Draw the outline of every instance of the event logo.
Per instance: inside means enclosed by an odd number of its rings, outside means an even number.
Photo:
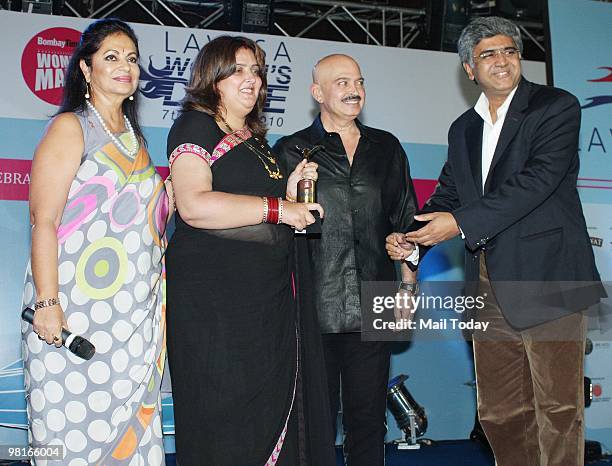
[[[283,103],[286,101],[286,94],[289,90],[289,84],[291,81],[292,68],[288,65],[279,65],[274,64],[266,66],[266,69],[268,81],[266,105],[265,104],[264,112],[271,113],[284,113],[285,111]]]
[[[152,56],[149,56],[149,63],[146,69],[141,66],[140,82],[141,82],[140,90],[143,96],[152,99],[163,98],[163,107],[175,107],[180,105],[180,101],[184,95],[184,87],[188,81],[189,72],[187,72],[192,58],[187,58],[182,62],[180,57],[176,57],[173,62],[170,56],[165,56],[165,66],[159,70],[153,65]]]
[[[62,97],[65,71],[73,51],[80,39],[81,32],[71,28],[58,27],[43,30],[32,37],[25,47],[22,53],[21,66],[23,77],[30,90],[43,101],[55,105],[59,105]]]
[[[584,109],[594,107],[607,104],[612,104],[612,95],[597,95],[586,99],[590,101],[581,107]],[[608,75],[600,78],[586,80],[589,82],[603,82],[612,83],[612,67],[600,67],[597,69],[607,70]]]
[[[181,101],[185,95],[185,87],[188,83],[196,52],[200,51],[200,44],[195,35],[191,34],[186,40],[172,31],[166,31],[164,48],[165,54],[161,57],[157,55],[149,55],[147,66],[141,66],[140,83],[140,91],[146,99],[162,99],[162,119],[174,119],[179,116]],[[268,83],[267,90],[267,97],[262,118],[269,128],[282,127],[284,123],[283,115],[286,110],[286,101],[292,78],[291,58],[286,44],[282,41],[272,46],[267,43],[265,39],[258,39],[258,44],[266,51],[267,61],[266,70]],[[213,37],[207,35],[206,40],[210,41]]]

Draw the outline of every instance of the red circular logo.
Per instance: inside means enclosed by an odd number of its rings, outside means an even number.
[[[32,37],[23,50],[21,62],[22,74],[27,85],[34,94],[45,102],[55,105],[60,105],[62,96],[65,71],[73,51],[80,39],[81,32],[70,28],[58,27],[44,30]]]
[[[595,397],[600,397],[602,394],[602,386],[599,384],[595,384],[594,386],[593,384],[593,389],[592,389],[594,398]]]

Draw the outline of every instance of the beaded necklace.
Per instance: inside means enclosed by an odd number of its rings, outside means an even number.
[[[125,125],[128,130],[132,144],[132,148],[128,150],[126,146],[113,134],[107,126],[104,120],[93,104],[88,100],[86,100],[87,105],[97,118],[102,127],[106,133],[112,141],[123,153],[130,158],[134,158],[137,152],[138,148],[138,142],[136,137],[135,132],[128,118],[124,114]]]
[[[273,155],[256,136],[254,138],[256,142],[261,145],[261,151],[246,140],[241,138],[243,143],[257,156],[268,173],[269,177],[276,180],[284,178]],[[234,133],[234,130],[229,125],[223,116],[217,115],[218,118],[230,133]],[[275,168],[272,171],[266,160]]]

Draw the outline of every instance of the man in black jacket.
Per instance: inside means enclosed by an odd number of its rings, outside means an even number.
[[[417,205],[406,156],[397,138],[387,132],[366,126],[357,120],[363,106],[365,97],[364,81],[357,63],[347,55],[331,55],[320,60],[314,68],[311,93],[320,106],[320,113],[311,126],[279,141],[273,149],[289,173],[302,159],[301,150],[319,147],[313,154],[312,160],[318,163],[317,202],[324,206],[326,213],[320,238],[308,238],[308,254],[314,277],[315,301],[322,330],[333,421],[337,418],[341,388],[346,461],[349,466],[382,466],[384,462],[384,439],[386,432],[386,396],[390,357],[388,342],[360,340],[361,320],[360,287],[362,281],[395,281],[395,267],[385,251],[385,237],[393,232],[405,231],[412,221]],[[414,293],[416,280],[415,274],[403,263],[401,293]],[[416,254],[410,249],[406,255],[416,263]]]
[[[476,105],[458,118],[449,129],[448,159],[442,170],[436,190],[417,219],[430,223],[405,237],[427,247],[461,234],[465,241],[466,281],[478,285],[476,292],[486,298],[486,308],[477,314],[477,319],[491,322],[488,331],[473,334],[479,418],[499,466],[574,466],[583,464],[584,434],[583,366],[585,337],[585,325],[581,312],[605,295],[596,267],[576,186],[579,166],[578,151],[580,108],[576,98],[563,90],[530,83],[521,76],[522,43],[519,29],[508,20],[492,17],[475,19],[463,30],[458,45],[459,55],[468,77],[480,86],[482,93]],[[397,246],[391,236],[387,246],[393,258]]]

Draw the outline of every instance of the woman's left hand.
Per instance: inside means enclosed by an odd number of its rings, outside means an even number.
[[[308,179],[316,181],[318,178],[317,167],[318,169],[318,164],[314,162],[309,162],[305,159],[303,159],[289,176],[287,183],[286,197],[290,200],[297,200],[297,184],[302,179]]]

